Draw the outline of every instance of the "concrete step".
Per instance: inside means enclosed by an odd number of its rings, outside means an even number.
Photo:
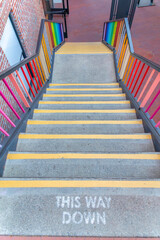
[[[106,54],[56,54],[55,57],[54,62],[54,66],[53,83],[59,83],[57,84],[64,83],[98,83],[99,78],[100,79],[100,83],[107,83],[116,82],[116,79],[114,65],[113,53],[108,53],[110,54],[104,53]]]
[[[103,101],[122,100],[126,100],[126,95],[124,94],[44,94],[43,96],[43,100],[46,101]]]
[[[101,88],[97,88],[93,87],[91,88],[47,88],[46,91],[47,94],[74,94],[72,95],[79,94],[118,94],[122,93],[122,89],[118,87],[116,88],[112,87],[108,88],[109,87]]]
[[[78,110],[54,110],[40,109],[36,109],[34,110],[33,119],[38,120],[83,120],[127,120],[136,119],[136,113],[134,109],[119,109],[111,110],[113,109],[107,110],[88,110],[84,109]]]
[[[77,180],[33,179],[20,179],[2,178],[0,184],[0,235],[27,236],[75,236],[120,237],[160,237],[159,219],[160,213],[160,181],[155,179],[151,181],[149,180],[110,180],[105,181],[92,179],[88,180],[84,179]]]
[[[130,108],[130,101],[124,100],[120,101],[116,100],[118,101],[39,101],[39,103],[38,108],[41,109],[118,109],[126,109]]]
[[[49,86],[50,90],[51,88],[54,89],[60,88],[69,89],[71,88],[76,89],[82,89],[84,88],[89,90],[90,88],[94,88],[98,90],[100,87],[100,89],[105,88],[119,88],[119,83],[115,82],[109,83],[103,83],[97,82],[99,83],[66,83],[60,84],[54,83],[50,83]]]
[[[66,121],[36,120],[28,120],[27,125],[26,132],[29,133],[42,133],[51,134],[49,133],[58,134],[110,134],[133,133],[144,133],[143,125],[142,124],[142,120],[118,120],[102,121],[84,120],[78,121],[72,120]]]
[[[139,152],[154,152],[154,148],[151,136],[150,134],[132,134],[110,135],[104,135],[106,134],[100,135],[84,135],[86,134],[79,135],[73,134],[68,135],[56,134],[57,135],[49,134],[29,134],[25,133],[19,135],[17,147],[17,151],[24,152],[24,151],[29,152],[81,152],[86,153],[84,152],[100,153],[98,152],[105,153],[123,153],[128,152],[126,153]]]
[[[42,153],[10,152],[7,157],[3,177],[22,178],[73,178],[77,179],[82,178],[112,179],[119,178],[125,178],[129,179],[133,178],[142,179],[152,179],[160,177],[160,153],[117,154],[99,154],[65,153]]]

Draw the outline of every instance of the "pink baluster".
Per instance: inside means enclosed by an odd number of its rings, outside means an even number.
[[[144,86],[139,96],[137,101],[139,102],[141,100],[142,96],[144,93],[147,87],[155,72],[155,70],[152,70],[152,71],[150,75],[146,81]],[[143,80],[144,80],[144,79],[143,78]]]
[[[14,76],[15,75],[11,74],[9,76],[10,80],[12,83],[17,93],[17,94],[21,99],[25,106],[26,107],[28,107],[29,109],[30,105],[29,106],[28,102],[19,84],[17,80]]]
[[[160,109],[160,106],[159,106],[150,118],[151,119],[155,118],[154,117]]]
[[[143,106],[144,108],[146,104],[150,98],[152,94],[157,87],[160,82],[160,73],[158,73],[158,74],[154,80],[147,93],[146,94],[146,95],[142,102],[140,106],[142,108]]]
[[[0,109],[0,112],[10,124],[14,127],[17,127],[15,125],[7,115]]]
[[[0,126],[0,130],[5,136],[9,137],[10,135],[1,127]]]
[[[24,84],[18,71],[16,69],[16,73],[25,91],[30,101],[32,102],[31,96],[29,94]]]
[[[159,95],[160,93],[160,89],[153,99],[146,110],[145,113],[148,112],[148,111],[155,101]]]
[[[12,111],[18,119],[22,119],[20,117],[10,103],[1,91],[0,90],[0,95],[4,100]]]
[[[160,120],[156,125],[155,127],[159,127],[160,125]]]
[[[8,84],[5,79],[2,80],[6,86],[13,97],[22,111],[22,112],[26,112],[25,111],[22,106],[13,92]]]

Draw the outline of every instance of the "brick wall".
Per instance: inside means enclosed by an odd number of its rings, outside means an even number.
[[[43,9],[42,0],[0,0],[0,39],[2,38],[3,32],[10,12],[11,12],[14,22],[15,25],[23,46],[28,57],[35,53],[37,42],[39,31],[40,23],[42,18],[44,18],[44,13]],[[0,71],[1,71],[9,67],[9,64],[6,57],[4,52],[3,51],[0,46]],[[14,115],[10,110],[6,104],[0,96],[0,107],[13,121],[16,119]],[[8,100],[13,102],[14,104],[14,101],[12,97],[2,82],[0,82],[0,90],[4,93]],[[4,118],[4,117],[0,115],[0,126],[1,126],[7,131],[9,131],[10,126]],[[7,81],[12,88],[15,94],[17,95],[15,90],[10,81],[9,78],[6,78]],[[17,109],[17,105],[15,103],[15,111],[16,109],[18,113],[20,109]],[[0,133],[0,140],[2,136]]]
[[[4,0],[0,1],[0,39],[1,39],[10,11],[12,15],[20,38],[28,56],[33,54],[35,51],[38,36],[41,19],[44,18],[44,13],[43,9],[42,0]]]

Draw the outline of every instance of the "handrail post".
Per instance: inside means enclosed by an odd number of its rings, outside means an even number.
[[[65,0],[67,1],[67,14],[69,14],[69,0]]]

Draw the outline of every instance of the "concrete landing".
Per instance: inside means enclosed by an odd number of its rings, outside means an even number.
[[[113,180],[103,181],[90,179],[88,181],[84,179],[76,181],[52,180],[21,179],[13,179],[3,179],[0,183],[0,231],[1,235],[52,236],[97,236],[102,237],[106,236],[111,237],[156,237],[160,236],[159,218],[160,214],[160,181],[156,180],[150,181],[137,181]]]
[[[113,58],[113,54],[110,49],[105,46],[101,42],[89,43],[66,43],[56,52],[54,66],[53,83],[77,83],[98,83],[115,82],[115,74]]]

